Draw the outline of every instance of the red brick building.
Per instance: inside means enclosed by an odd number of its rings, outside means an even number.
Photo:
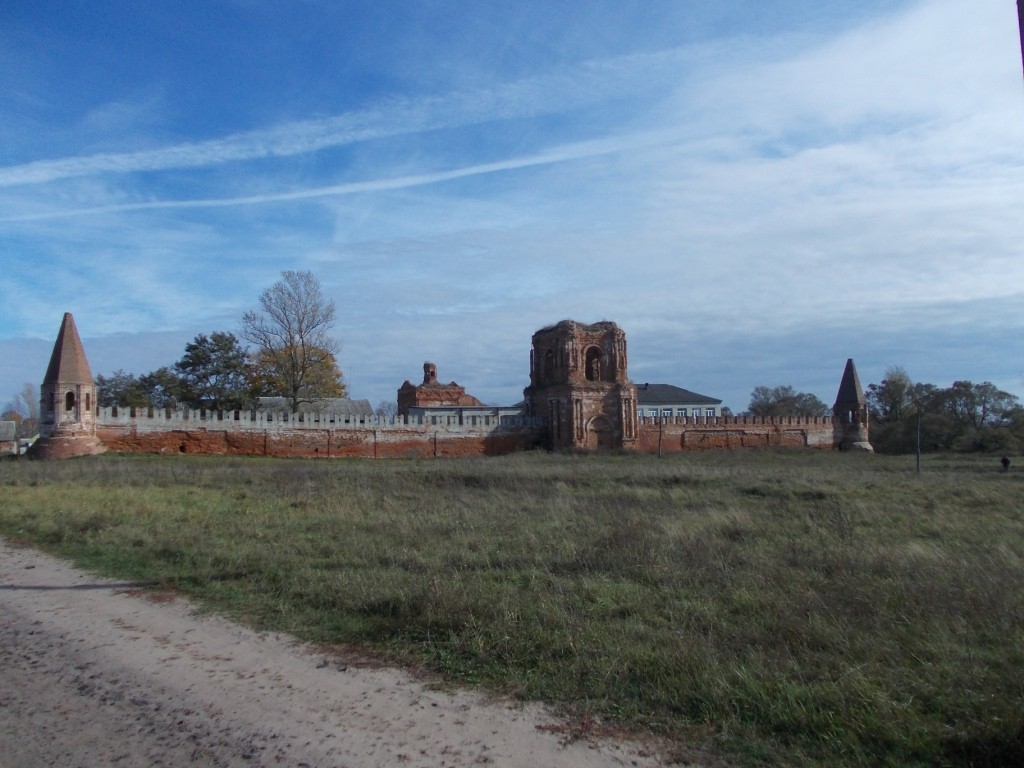
[[[454,381],[444,384],[438,381],[436,364],[426,361],[423,366],[424,372],[423,383],[417,386],[406,380],[397,392],[398,416],[408,416],[410,408],[437,407],[459,407],[484,406],[482,402],[475,397],[466,393],[465,389]]]
[[[632,448],[637,439],[637,391],[628,378],[625,334],[615,323],[606,321],[588,325],[566,320],[535,332],[532,340],[530,384],[524,391],[527,416],[542,416],[548,420],[550,447],[555,450],[570,448]]]

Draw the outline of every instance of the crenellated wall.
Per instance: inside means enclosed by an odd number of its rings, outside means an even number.
[[[170,411],[146,408],[124,409],[104,408],[97,411],[96,432],[98,438],[110,451],[127,452],[330,458],[354,457],[371,458],[443,457],[505,454],[535,448],[543,443],[546,427],[542,420],[523,417],[478,417],[475,424],[460,423],[458,415],[394,417],[355,417],[330,413],[298,414],[257,411],[212,412],[208,411]]]
[[[770,418],[748,417],[668,417],[664,418],[643,418],[639,420],[635,450],[647,453],[667,453],[699,450],[772,447],[776,446],[831,449],[837,446],[836,420],[832,417],[814,418],[780,417]]]
[[[533,417],[478,416],[471,425],[455,414],[396,417],[356,417],[328,413],[310,414],[271,413],[260,411],[209,412],[205,411],[169,411],[147,408],[103,408],[96,411],[97,437],[109,451],[128,452],[331,458],[413,458],[500,455],[537,448],[547,444],[547,420]],[[782,446],[827,449],[835,448],[837,435],[834,418],[670,417],[637,419],[637,439],[631,450],[647,453],[669,453],[700,450]]]

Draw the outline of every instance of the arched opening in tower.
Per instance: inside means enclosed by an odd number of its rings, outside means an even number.
[[[590,381],[598,381],[602,380],[602,369],[601,352],[598,347],[589,347],[586,352],[585,363],[586,380]]]

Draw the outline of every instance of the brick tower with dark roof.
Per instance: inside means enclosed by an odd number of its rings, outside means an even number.
[[[874,452],[869,440],[869,418],[867,404],[852,357],[847,362],[833,409],[835,420],[835,446],[842,450],[849,450]]]
[[[100,453],[106,449],[96,436],[96,388],[84,349],[71,313],[65,313],[40,390],[40,439],[33,448],[32,455],[38,458],[63,458]]]

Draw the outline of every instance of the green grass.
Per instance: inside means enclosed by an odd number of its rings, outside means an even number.
[[[360,645],[388,659],[430,667],[451,679],[560,705],[580,717],[663,734],[678,743],[681,756],[697,744],[739,765],[945,765],[1024,765],[1024,473],[1001,473],[993,458],[926,457],[923,474],[914,473],[914,459],[801,451],[747,451],[652,457],[530,454],[488,459],[428,461],[336,461],[110,456],[51,463],[0,462],[0,534],[69,557],[87,568],[125,578],[153,580],[193,596],[217,611],[317,643]]]

